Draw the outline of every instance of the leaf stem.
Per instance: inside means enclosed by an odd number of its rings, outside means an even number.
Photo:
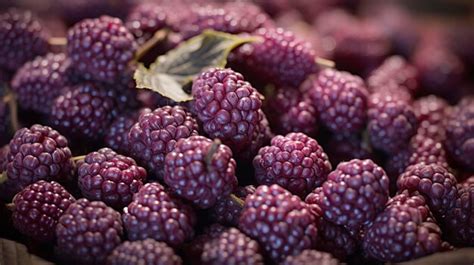
[[[316,57],[315,59],[315,63],[324,68],[334,68],[335,66],[335,62],[331,60],[319,57]]]
[[[7,172],[5,171],[3,172],[1,172],[0,175],[0,184],[3,184],[6,180],[7,182],[8,177],[7,179]]]
[[[3,98],[4,102],[8,104],[10,113],[10,117],[11,127],[13,131],[14,132],[18,131],[20,127],[18,117],[18,111],[16,99],[14,95],[15,94],[9,93]]]
[[[207,153],[205,157],[205,162],[207,166],[207,167],[209,171],[212,167],[212,159],[214,155],[217,151],[221,143],[221,141],[220,140],[216,138],[213,142]]]
[[[52,46],[66,46],[67,44],[67,38],[63,37],[53,37],[48,39],[48,43]]]
[[[155,33],[151,39],[147,41],[141,46],[140,46],[136,52],[133,61],[138,62],[148,51],[166,38],[169,32],[170,31],[166,29],[162,29],[155,32]]]
[[[71,160],[75,163],[81,160],[84,160],[86,156],[87,155],[82,155],[80,156],[76,156],[71,158]]]
[[[239,198],[234,194],[230,194],[229,196],[231,200],[237,203],[240,207],[244,207],[245,202],[243,202],[245,201]]]

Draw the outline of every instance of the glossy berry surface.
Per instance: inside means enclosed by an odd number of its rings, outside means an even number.
[[[181,265],[182,261],[180,257],[175,254],[174,250],[165,243],[153,240],[154,239],[144,239],[146,240],[134,241],[125,241],[115,248],[112,253],[108,256],[106,264],[109,265],[126,265],[130,264],[153,265],[159,264],[160,265]]]

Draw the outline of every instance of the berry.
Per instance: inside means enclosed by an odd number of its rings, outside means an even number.
[[[57,244],[58,252],[66,259],[82,264],[103,264],[110,253],[120,244],[123,233],[122,223],[120,218],[120,214],[100,201],[91,202],[84,198],[78,200],[69,206],[69,207],[60,218],[56,230]]]
[[[134,53],[137,48],[133,35],[127,30],[120,19],[107,16],[102,16],[99,18],[82,20],[69,29],[67,37],[67,50],[73,65],[80,74],[89,75],[93,78],[99,81],[112,82],[127,68],[127,64],[133,59]]]
[[[185,244],[184,249],[186,255],[184,256],[185,262],[194,265],[202,265],[201,256],[203,252],[205,244],[209,242],[216,238],[222,233],[228,229],[228,228],[217,223],[214,223],[204,228],[203,233],[197,236],[189,243]]]
[[[202,124],[202,129],[211,139],[218,138],[225,144],[231,148],[233,152],[237,154],[248,149],[255,133],[259,125],[265,117],[261,111],[263,97],[250,83],[246,82],[241,74],[229,69],[212,68],[203,72],[194,80],[192,88],[192,93],[194,97],[193,108]]]
[[[274,135],[270,128],[269,123],[263,111],[259,111],[259,114],[262,118],[261,122],[257,126],[252,136],[252,139],[247,149],[241,152],[237,153],[234,152],[234,156],[241,161],[246,162],[251,162],[258,152],[261,147],[269,143],[271,139]]]
[[[277,184],[295,194],[300,196],[304,196],[323,183],[331,170],[331,165],[326,154],[317,141],[301,133],[290,133],[285,136],[276,136],[271,141],[271,145],[264,147],[259,150],[258,155],[254,158],[253,163],[255,170],[255,177],[258,183],[268,185],[273,184]]]
[[[71,150],[69,149],[67,139],[56,131],[49,127],[36,124],[28,128],[23,128],[17,131],[14,136],[9,145],[8,162],[6,168],[8,180],[14,183],[16,192],[39,180],[44,180],[49,181],[53,180],[63,182],[69,179],[72,175],[73,165],[71,161]]]
[[[144,168],[137,166],[136,162],[131,158],[119,154],[108,148],[102,148],[96,152],[92,152],[85,156],[84,160],[78,162],[78,185],[83,196],[90,200],[99,200],[116,209],[120,209],[128,205],[132,200],[133,195],[142,187],[146,179],[146,172]]]
[[[89,1],[91,0],[78,0],[74,1],[64,0],[58,0],[54,3],[57,7],[62,19],[69,25],[71,25],[80,21],[87,18],[95,18],[101,15],[105,14],[118,16],[122,17],[127,14],[128,10],[135,2],[130,0],[120,1],[120,3],[103,0]]]
[[[295,256],[288,256],[281,265],[309,265],[313,264],[328,265],[336,265],[340,264],[338,260],[332,257],[331,254],[314,250],[310,250],[308,249]]]
[[[263,258],[260,252],[258,243],[247,236],[235,228],[231,228],[221,233],[217,238],[205,244],[201,258],[204,265],[213,265],[228,264],[230,265],[241,264],[264,265]]]
[[[326,182],[322,185],[323,191],[320,206],[323,212],[323,217],[329,221],[339,225],[344,225],[353,231],[361,226],[369,223],[374,220],[378,213],[382,211],[388,199],[389,193],[389,179],[384,170],[369,159],[364,160],[354,159],[347,162],[343,162],[338,165],[336,169],[329,174]]]
[[[468,99],[461,102],[457,105],[447,119],[446,130],[446,137],[445,146],[448,152],[455,161],[461,165],[469,169],[474,169],[474,101]]]
[[[60,95],[62,90],[67,84],[68,71],[70,71],[71,62],[63,53],[57,54],[50,53],[46,55],[35,59],[26,63],[18,70],[11,83],[13,91],[17,94],[18,101],[23,108],[39,112],[45,114],[49,114],[51,110],[51,106],[54,99]]]
[[[276,184],[269,186],[263,185],[258,187],[254,194],[250,195],[246,198],[244,207],[239,220],[239,227],[245,234],[258,241],[261,247],[271,259],[277,262],[282,262],[288,255],[297,255],[302,251],[313,247],[317,236],[317,229],[315,223],[315,217],[304,202],[298,197],[293,195],[289,192]]]
[[[333,134],[326,143],[325,149],[328,155],[330,161],[332,165],[337,165],[341,162],[346,161],[353,159],[371,159],[375,157],[368,142],[361,137],[357,135],[352,134],[348,135],[338,134]]]
[[[408,195],[408,193],[403,193],[396,196],[390,200],[387,206],[367,228],[365,234],[363,241],[363,247],[368,256],[384,262],[400,262],[409,260],[424,256],[440,251],[441,247],[441,231],[432,217],[423,197],[418,195]]]
[[[149,238],[164,242],[174,247],[178,246],[191,239],[194,235],[193,227],[195,223],[195,217],[193,209],[189,207],[168,193],[163,186],[158,183],[147,183],[134,196],[133,200],[128,206],[124,208],[122,216],[124,226],[127,232],[128,239],[133,241],[138,240],[143,240]]]
[[[445,218],[444,218],[446,231],[450,240],[453,243],[459,246],[474,246],[474,199],[474,184],[470,184],[459,187],[454,207],[449,210]]]
[[[320,119],[323,125],[333,132],[340,134],[358,132],[365,126],[367,114],[367,101],[368,93],[364,84],[363,80],[346,72],[342,72],[332,69],[326,69],[321,71],[313,81],[312,88],[309,89],[308,94],[314,107],[316,108]]]
[[[41,180],[26,187],[13,198],[13,211],[12,218],[14,226],[22,233],[38,241],[46,242],[54,240],[56,225],[60,217],[75,200],[73,196],[63,187],[58,183]]]
[[[237,187],[237,179],[235,175],[236,163],[232,156],[232,152],[229,147],[220,144],[220,141],[214,141],[202,136],[190,136],[192,137],[178,140],[173,150],[166,155],[164,166],[165,170],[164,181],[172,191],[181,197],[191,202],[198,207],[204,209],[212,207],[217,201],[227,197]]]
[[[96,140],[100,139],[110,125],[117,113],[114,91],[109,90],[93,83],[84,83],[67,88],[65,92],[54,100],[51,113],[52,124],[61,131],[71,136]]]
[[[262,28],[255,31],[255,36],[264,39],[261,41],[245,44],[230,54],[229,61],[233,69],[241,69],[245,73],[249,72],[251,77],[255,76],[257,80],[264,80],[267,82],[272,83],[279,87],[297,87],[311,74],[316,72],[317,68],[315,61],[316,54],[310,43],[299,39],[291,31],[286,31],[280,28]]]
[[[166,155],[173,150],[177,141],[182,138],[187,138],[198,134],[198,126],[196,121],[187,110],[179,106],[170,107],[170,105],[156,109],[151,112],[142,114],[130,130],[128,136],[131,156],[147,168],[149,174],[153,174],[161,180],[164,174],[164,165]]]
[[[168,23],[167,23],[169,8],[160,5],[156,3],[150,2],[145,2],[139,4],[133,8],[130,12],[125,23],[126,28],[132,33],[136,40],[139,45],[143,45],[147,41],[152,38],[157,31],[166,27]]]
[[[31,12],[14,9],[10,9],[0,14],[0,68],[5,69],[10,71],[14,71],[20,67],[25,63],[33,59],[37,56],[46,54],[48,50],[48,41],[47,43],[48,34],[44,31],[43,27],[37,19]]]
[[[417,133],[429,137],[433,138],[434,140],[443,141],[445,140],[445,134],[447,118],[451,110],[451,109],[447,102],[443,99],[433,95],[423,97],[416,100],[413,105],[413,109],[417,118],[418,122],[418,129]]]
[[[404,101],[385,93],[376,93],[369,96],[368,123],[368,128],[367,128],[371,143],[375,148],[389,153],[394,153],[407,146],[410,139],[416,132],[417,126],[417,120],[412,108],[406,101]]]
[[[180,257],[175,254],[174,250],[165,243],[156,241],[152,239],[147,239],[139,241],[126,241],[117,246],[107,258],[107,265],[127,265],[131,264],[152,265],[181,265],[182,261]]]
[[[397,184],[399,191],[407,190],[411,192],[417,191],[426,198],[427,203],[435,215],[441,217],[445,215],[448,210],[454,206],[457,193],[457,181],[453,174],[452,174],[442,166],[435,164],[431,164],[419,163],[407,168],[405,172],[398,178]]]
[[[241,205],[229,196],[217,201],[215,205],[211,209],[211,216],[214,221],[224,224],[233,226],[237,226],[238,222],[242,209],[242,205]],[[255,188],[252,184],[244,187],[238,187],[231,193],[238,198],[244,201],[248,195],[255,193]]]
[[[469,187],[470,185],[474,185],[474,175],[470,175],[472,176],[466,178],[461,184],[466,187]],[[1,169],[1,158],[0,159],[0,171]],[[1,149],[0,151],[1,152]],[[1,157],[1,154],[0,155]]]

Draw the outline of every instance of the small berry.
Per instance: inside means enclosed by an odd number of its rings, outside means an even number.
[[[211,215],[212,219],[219,223],[227,225],[236,226],[238,225],[238,222],[243,206],[241,205],[229,196],[217,201],[215,205],[211,209]],[[255,193],[255,188],[252,184],[244,187],[238,187],[231,193],[238,198],[244,201],[248,195]]]
[[[117,246],[109,256],[108,256],[106,264],[109,265],[128,265],[132,264],[149,265],[181,265],[182,261],[180,257],[175,254],[174,250],[165,243],[153,240],[152,238],[139,241],[126,241]]]
[[[462,166],[463,166],[469,169],[474,169],[474,101],[467,98],[465,100],[461,101],[448,117],[446,127],[446,138],[445,143],[446,149],[453,159]]]
[[[331,254],[315,250],[311,250],[307,249],[309,250],[305,250],[299,254],[294,256],[288,256],[281,265],[309,265],[313,264],[328,265],[338,265],[340,264],[338,260],[332,257]]]
[[[424,135],[438,141],[444,141],[446,136],[445,135],[447,119],[448,115],[450,114],[451,108],[447,102],[443,99],[433,95],[423,97],[416,100],[413,105],[413,109],[417,118],[418,122],[418,129],[417,134]]]
[[[474,184],[464,185],[458,188],[458,192],[454,206],[447,213],[446,218],[444,218],[445,226],[445,231],[447,232],[449,240],[456,245],[461,246],[474,246]]]

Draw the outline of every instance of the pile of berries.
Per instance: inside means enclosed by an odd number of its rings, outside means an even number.
[[[474,245],[474,80],[467,75],[472,69],[472,28],[463,28],[463,38],[439,25],[426,25],[399,6],[338,0],[312,1],[303,0],[223,1],[202,0],[152,1],[61,1],[55,11],[47,15],[28,1],[20,1],[15,8],[0,9],[0,213],[0,224],[13,229],[0,229],[0,246],[4,237],[33,247],[35,254],[56,264],[159,265],[281,264],[292,265],[321,264],[374,264],[403,262]],[[214,56],[226,49],[227,60],[204,65],[187,54],[194,71],[182,91],[192,99],[183,103],[163,87],[156,90],[139,90],[134,78],[151,62],[163,63],[171,57],[158,57],[188,46],[194,55]],[[250,40],[228,50],[225,41],[203,52],[194,38],[208,29]],[[177,74],[158,73],[151,83],[168,84],[167,78],[176,78],[187,65],[177,65]],[[375,16],[366,15],[374,11],[381,12]],[[0,261],[5,260],[0,247]]]

